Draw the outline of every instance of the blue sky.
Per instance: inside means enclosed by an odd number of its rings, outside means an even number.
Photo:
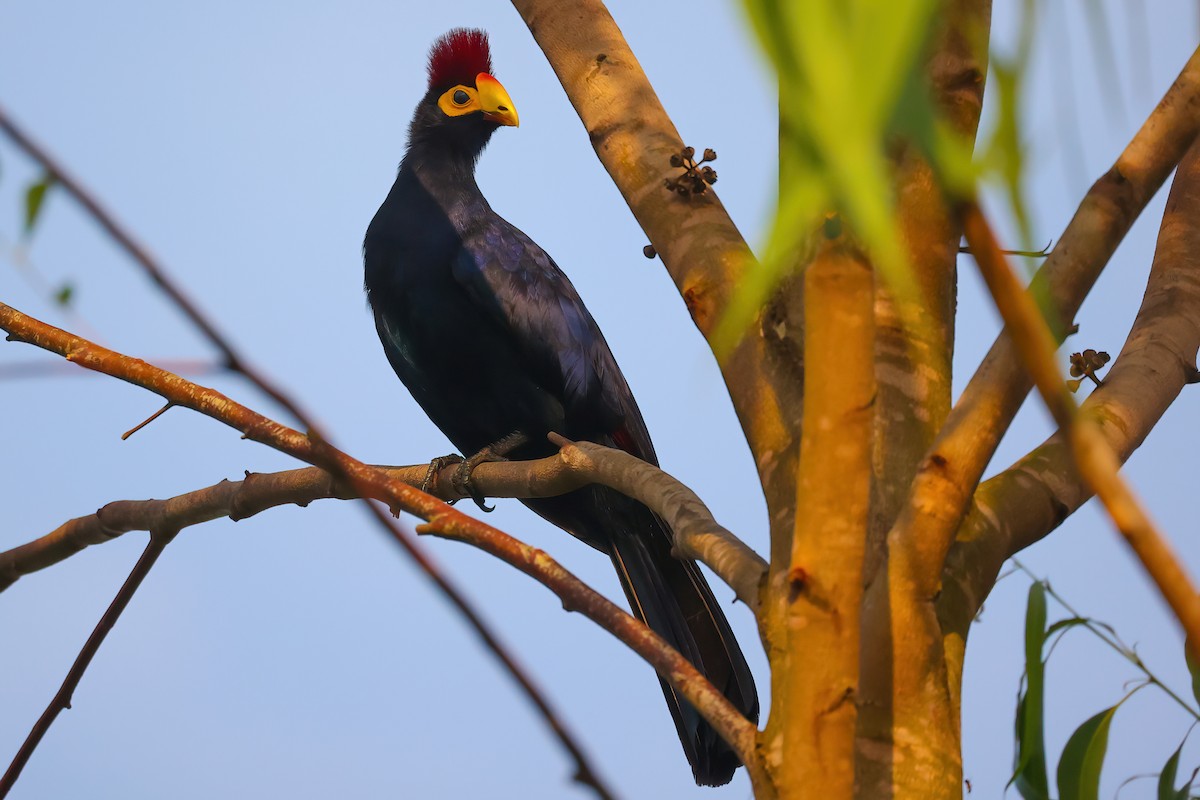
[[[392,180],[432,39],[455,24],[490,30],[496,71],[521,113],[521,128],[499,132],[480,163],[479,182],[494,207],[551,252],[591,307],[637,394],[665,468],[697,490],[724,524],[763,551],[766,521],[754,471],[711,357],[661,266],[640,255],[646,241],[592,152],[583,129],[520,18],[504,3],[330,3],[84,4],[45,0],[0,6],[0,102],[104,198],[254,361],[304,402],[350,454],[375,463],[417,463],[449,450],[387,367],[361,293],[361,235]],[[13,793],[14,798],[71,797],[586,797],[569,783],[569,763],[515,689],[456,616],[354,504],[332,501],[189,529],[171,546],[115,630]],[[8,457],[0,548],[21,543],[112,500],[170,496],[251,471],[286,469],[295,463],[193,413],[173,411],[125,443],[118,436],[157,407],[157,397],[102,377],[68,376],[0,382],[0,448]],[[653,676],[645,665],[524,576],[459,544],[425,544],[456,577],[539,679],[622,797],[749,797],[744,776],[720,791],[695,789]],[[1088,184],[1108,167],[1197,44],[1195,3],[1105,3],[1116,49],[1115,86],[1095,59],[1086,16],[1053,3],[1039,30],[1027,109],[1030,195],[1037,241],[1056,239]],[[776,92],[734,3],[612,3],[611,8],[687,143],[719,151],[720,196],[750,241],[761,242],[773,202]],[[20,246],[20,200],[35,168],[0,141],[0,298],[20,309],[149,360],[211,358],[211,352],[127,260],[62,194],[52,195],[32,244]],[[144,534],[131,534],[15,584],[0,601],[0,760],[13,754],[143,546]],[[1163,677],[1186,692],[1178,630],[1103,516],[1090,504],[1025,559],[1086,613],[1113,624]],[[1020,672],[1020,629],[1027,581],[1014,575],[1000,583],[971,635],[964,692],[965,771],[978,797],[999,797],[1010,770],[1013,705]],[[1189,390],[1130,464],[1128,475],[1196,574],[1200,556],[1190,504],[1197,401]],[[1077,631],[1050,662],[1048,739],[1052,755],[1084,718],[1119,699],[1132,670]],[[1080,345],[1117,353],[1137,309],[1166,192],[1145,213],[1081,313]],[[1187,720],[1151,689],[1118,713],[1102,791],[1109,797],[1126,776],[1158,770],[1186,730]],[[547,550],[603,592],[620,595],[607,560],[507,501],[488,520]],[[962,259],[957,367],[960,388],[999,327],[967,258]],[[1041,440],[1050,427],[1041,407],[1029,402],[992,467],[999,470]],[[729,610],[766,696],[766,666],[747,612]],[[232,376],[201,379],[271,415],[279,410]],[[1014,3],[996,3],[996,46],[1011,49]],[[0,367],[53,360],[25,346],[2,345]],[[42,287],[74,284],[74,315],[55,308]],[[1152,780],[1124,789],[1123,798],[1150,796]]]

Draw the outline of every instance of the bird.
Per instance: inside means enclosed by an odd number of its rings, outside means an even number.
[[[364,241],[364,286],[384,352],[394,371],[429,418],[463,454],[487,453],[490,446],[506,440],[510,459],[537,459],[557,453],[548,433],[618,448],[654,465],[659,464],[643,416],[603,334],[568,278],[531,238],[494,212],[475,181],[475,165],[494,131],[519,125],[518,113],[504,86],[493,76],[488,36],[482,29],[456,28],[436,39],[428,58],[428,89],[417,106],[408,130],[408,144],[394,183],[368,227]],[[725,616],[696,563],[672,556],[672,535],[666,523],[641,503],[606,487],[590,486],[557,497],[522,500],[532,511],[610,557],[633,614],[679,651],[752,722],[757,722],[759,706],[753,676]],[[662,688],[697,785],[729,783],[741,760],[688,702],[660,677]]]

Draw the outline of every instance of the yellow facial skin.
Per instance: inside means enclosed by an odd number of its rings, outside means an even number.
[[[515,108],[504,87],[493,77],[486,73],[478,73],[474,86],[458,85],[447,90],[438,100],[438,107],[449,116],[460,116],[481,111],[484,117],[501,125],[518,126],[519,120]]]

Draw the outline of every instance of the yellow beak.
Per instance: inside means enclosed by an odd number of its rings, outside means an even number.
[[[485,118],[505,126],[519,126],[519,121],[517,112],[507,92],[497,79],[486,73],[478,73],[476,80],[476,89],[479,102]]]

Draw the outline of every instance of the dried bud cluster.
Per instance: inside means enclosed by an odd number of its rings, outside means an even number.
[[[716,161],[717,153],[711,148],[705,148],[702,159],[695,161],[695,147],[684,147],[679,153],[672,154],[670,158],[670,166],[686,170],[678,177],[665,179],[664,184],[667,189],[684,196],[704,194],[709,186],[716,183],[717,172],[709,166],[705,166],[706,162]]]
[[[1083,376],[1091,379],[1098,387],[1103,382],[1094,374],[1110,361],[1110,355],[1104,351],[1097,351],[1093,349],[1088,349],[1070,355],[1070,373],[1072,380],[1066,381],[1070,392],[1076,392],[1081,384]]]

